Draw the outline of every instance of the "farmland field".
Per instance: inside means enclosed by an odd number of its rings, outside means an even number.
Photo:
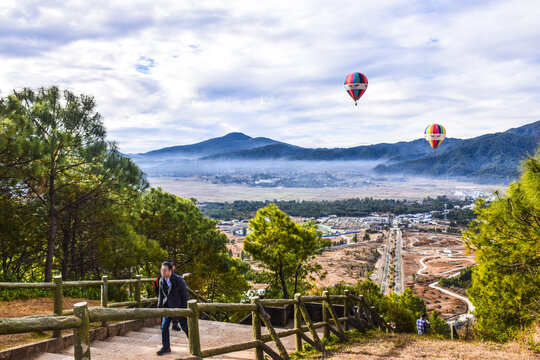
[[[445,195],[451,198],[461,198],[468,195],[488,194],[497,189],[504,189],[503,185],[480,184],[461,182],[454,180],[437,180],[417,178],[412,178],[405,182],[399,181],[375,181],[371,184],[354,187],[299,188],[261,187],[255,187],[243,185],[225,184],[216,184],[200,181],[194,178],[157,177],[159,178],[148,178],[152,187],[160,187],[166,191],[185,198],[193,197],[202,202],[223,202],[239,200],[334,200],[371,197],[381,199],[399,199],[420,200],[428,196],[434,197]]]

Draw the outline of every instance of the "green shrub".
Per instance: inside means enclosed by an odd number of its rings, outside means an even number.
[[[416,330],[416,320],[426,309],[424,302],[411,290],[407,289],[400,295],[393,293],[387,296],[382,293],[380,287],[370,280],[360,281],[355,285],[348,283],[340,282],[328,289],[329,293],[333,295],[343,295],[345,290],[349,290],[349,293],[353,295],[362,295],[369,306],[374,306],[388,323],[392,322],[396,324],[396,331],[414,333]],[[318,293],[322,293],[322,288]]]
[[[439,285],[443,287],[449,287],[453,286],[465,289],[467,289],[471,286],[472,278],[472,270],[473,266],[471,266],[461,270],[459,275],[452,277],[441,278],[439,281]]]
[[[449,338],[450,336],[450,326],[445,320],[440,317],[438,312],[435,310],[430,314],[429,318],[430,326],[430,333],[436,335],[440,337]]]
[[[398,302],[390,301],[387,303],[387,307],[383,313],[383,316],[387,322],[395,323],[395,331],[397,332],[414,333],[416,329],[415,321],[416,321],[415,317],[413,313]]]
[[[53,295],[52,289],[0,289],[0,301],[9,301],[17,299],[27,300],[28,299],[44,297],[49,297]],[[21,281],[14,276],[8,273],[0,272],[0,282],[18,282]],[[28,280],[31,282],[37,282],[37,280]]]

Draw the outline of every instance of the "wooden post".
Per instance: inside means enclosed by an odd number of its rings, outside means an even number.
[[[323,300],[322,307],[322,320],[325,324],[323,330],[323,337],[329,340],[330,336],[330,332],[328,312],[326,304],[326,300]],[[324,291],[322,296],[328,297],[328,291]]]
[[[288,360],[289,356],[286,349],[277,334],[274,328],[269,319],[269,317],[264,308],[261,304],[259,299],[255,299],[254,302],[257,305],[258,311],[257,311],[260,318],[265,325],[280,354],[283,359]]]
[[[369,328],[374,329],[375,327],[374,323],[372,318],[371,311],[368,307],[366,302],[362,294],[357,297],[361,300],[358,301],[358,309],[360,313],[360,315],[364,314],[367,318],[367,323],[369,327]]]
[[[349,323],[348,316],[349,318],[350,312],[350,297],[349,290],[344,290],[344,294],[348,297],[345,299],[344,306],[344,317],[348,318],[345,321],[344,328],[345,331],[349,330]]]
[[[295,335],[295,345],[296,351],[301,351],[302,349],[302,337],[300,333],[301,331],[302,333],[302,317],[300,307],[298,303],[297,302],[294,306],[294,328],[298,331]]]
[[[350,306],[349,310],[352,314],[354,318],[353,322],[354,322],[356,328],[362,332],[365,332],[366,330],[369,326],[368,321],[364,319],[361,315],[362,311],[362,307],[361,303],[354,298],[355,297],[350,296],[350,303],[349,301]]]
[[[136,307],[138,308],[142,307],[141,298],[141,275],[136,275],[136,279],[137,281],[135,284],[135,300],[137,303]]]
[[[73,330],[74,340],[74,360],[91,360],[90,349],[90,335],[89,318],[88,307],[86,302],[82,302],[74,305],[74,315],[81,319],[81,323],[80,327]]]
[[[53,311],[55,315],[60,316],[62,316],[63,310],[63,291],[62,276],[54,276],[53,281],[55,285],[54,292],[54,307]],[[54,330],[53,333],[53,337],[57,338],[61,337],[61,331],[59,330]]]
[[[453,325],[448,325],[450,326],[451,340],[455,339],[454,338],[453,329]]]
[[[332,331],[343,341],[347,341],[349,339],[348,338],[344,332],[338,317],[334,310],[332,302],[331,302],[329,293],[326,291],[322,293],[326,296],[326,302],[325,300],[324,304],[327,308],[330,315],[336,327],[336,331]]]
[[[382,330],[381,327],[380,319],[378,315],[374,306],[372,306],[371,305],[370,310],[375,321],[374,320],[374,325],[380,330]]]
[[[101,286],[101,306],[106,308],[107,307],[108,299],[108,284],[107,286],[108,277],[107,275],[103,275],[102,278],[103,283]]]
[[[189,344],[189,350],[190,354],[197,357],[201,357],[201,351],[199,329],[199,313],[198,309],[197,300],[193,299],[188,301],[188,308],[194,313],[188,317],[188,322]]]
[[[106,275],[102,276],[103,285],[102,283],[101,287],[101,306],[105,308],[108,306],[108,287],[107,280],[108,282],[108,277],[109,276]],[[100,323],[104,328],[108,325],[106,321],[104,321]]]
[[[318,350],[324,353],[325,349],[325,348],[321,341],[315,328],[314,327],[310,317],[304,304],[302,299],[301,294],[297,293],[294,298],[298,301],[298,305],[304,319],[313,338],[313,340],[316,345],[317,350]]]
[[[253,340],[261,341],[261,320],[258,314],[258,311],[252,311],[252,322],[253,336]],[[255,349],[255,357],[254,355],[255,360],[263,360],[264,358],[263,349],[259,346],[258,345]],[[259,301],[259,297],[255,297],[251,298],[251,304],[255,304]]]

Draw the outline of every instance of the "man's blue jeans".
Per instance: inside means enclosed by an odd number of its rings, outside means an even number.
[[[162,344],[164,349],[169,349],[170,347],[170,338],[169,329],[172,318],[168,317],[163,317],[162,320],[161,328],[162,338]],[[180,318],[179,319],[178,317],[180,326],[187,336],[188,336],[188,330],[187,319],[184,317]]]

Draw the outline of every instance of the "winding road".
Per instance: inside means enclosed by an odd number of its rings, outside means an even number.
[[[466,297],[458,294],[451,291],[438,286],[438,280],[428,285],[428,286],[441,292],[461,300],[467,305],[467,310],[465,313],[461,314],[448,323],[451,323],[456,321],[465,320],[472,317],[472,313],[475,307],[470,300]],[[433,255],[431,256],[426,256],[420,259],[419,261],[422,268],[417,271],[417,275],[422,276],[428,276],[424,272],[427,268],[426,260],[430,258],[438,258],[438,255]],[[461,270],[467,267],[462,266],[441,273],[440,276],[451,272],[455,272],[446,277],[454,277],[459,275]],[[456,256],[450,255],[448,257],[454,257]]]

